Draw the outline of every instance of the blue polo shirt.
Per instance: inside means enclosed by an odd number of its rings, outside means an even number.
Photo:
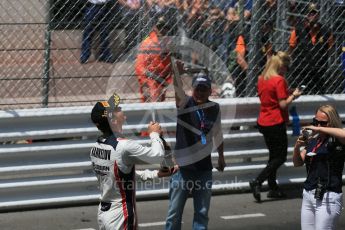
[[[211,154],[213,147],[213,137],[217,131],[213,129],[215,123],[220,121],[220,114],[219,103],[208,101],[202,109],[198,107],[192,97],[188,97],[187,104],[182,108],[178,108],[176,136],[175,154],[178,154],[177,161],[179,165],[179,158],[186,157],[186,161],[191,161],[195,163],[184,165],[179,167],[183,169],[194,170],[199,170],[203,171],[208,170],[212,170]],[[203,118],[204,128],[201,127],[201,119],[199,114],[203,114]],[[205,136],[204,141],[202,141],[202,131]]]

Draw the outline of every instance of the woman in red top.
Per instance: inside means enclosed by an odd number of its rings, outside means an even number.
[[[267,197],[272,198],[281,198],[285,196],[285,194],[279,190],[276,180],[277,169],[286,161],[287,153],[287,145],[288,143],[286,131],[286,124],[288,121],[288,105],[296,98],[301,95],[301,91],[296,88],[290,96],[288,92],[288,85],[284,76],[288,69],[291,60],[289,56],[286,52],[279,51],[269,59],[262,74],[261,75],[258,80],[258,93],[260,100],[260,113],[257,121],[259,130],[263,134],[266,145],[269,151],[269,159],[267,165],[258,176],[256,179],[250,182],[250,186],[252,190],[255,199],[259,202],[261,201],[260,188],[261,190],[261,185],[267,178],[270,191],[268,192]]]

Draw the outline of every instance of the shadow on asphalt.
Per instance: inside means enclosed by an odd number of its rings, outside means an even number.
[[[265,203],[277,201],[281,200],[298,199],[302,199],[303,186],[292,186],[291,188],[291,185],[288,187],[281,187],[281,188],[284,192],[286,195],[286,197],[282,198],[267,198],[267,190],[262,191],[261,194],[261,202],[256,202],[253,196],[253,202],[260,203]]]

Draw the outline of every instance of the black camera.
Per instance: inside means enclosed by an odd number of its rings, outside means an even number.
[[[322,200],[326,190],[325,189],[324,185],[321,183],[320,178],[319,178],[316,189],[315,190],[314,198],[317,200],[323,201]]]
[[[307,129],[303,129],[302,132],[302,136],[304,141],[306,141],[310,138],[312,134],[312,130]]]

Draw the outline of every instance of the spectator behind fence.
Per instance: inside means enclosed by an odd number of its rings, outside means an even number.
[[[247,79],[248,61],[248,45],[250,41],[250,25],[245,24],[242,33],[240,30],[236,37],[236,43],[232,45],[232,51],[230,51],[228,62],[228,68],[232,75],[235,82],[236,92],[236,97],[245,97],[246,93],[247,82],[251,81],[251,79]],[[255,59],[259,61],[255,64],[257,67],[259,73],[263,71],[267,61],[272,55],[273,51],[271,39],[273,29],[273,25],[270,21],[266,21],[262,26],[260,30],[261,36],[260,35],[261,40],[259,43],[260,47],[261,47],[258,53],[254,54],[258,57]]]
[[[164,145],[160,137],[161,129],[159,123],[150,122],[147,129],[151,139],[151,147],[145,147],[132,140],[126,139],[122,136],[122,126],[126,119],[124,114],[119,106],[120,99],[117,95],[113,95],[108,101],[97,102],[93,108],[91,114],[91,120],[102,133],[90,151],[90,156],[93,169],[97,177],[101,194],[100,202],[98,212],[98,219],[99,229],[103,229],[107,230],[114,229],[137,229],[137,224],[135,189],[135,177],[145,180],[170,175],[170,171],[156,170],[135,171],[135,164],[154,163],[161,163],[164,158]]]
[[[262,183],[267,179],[268,181],[269,191],[267,195],[268,198],[283,198],[285,195],[279,188],[276,181],[276,176],[278,168],[286,161],[287,153],[287,145],[288,143],[286,129],[286,124],[289,120],[288,111],[288,107],[294,99],[301,95],[300,89],[295,89],[291,95],[288,94],[288,87],[286,79],[284,77],[290,64],[290,58],[286,52],[279,51],[276,55],[274,55],[269,59],[263,72],[259,77],[257,86],[258,90],[258,95],[260,99],[260,112],[257,123],[258,124],[259,132],[263,134],[266,145],[269,151],[269,159],[267,165],[260,173],[255,180],[251,181],[250,185],[253,195],[257,202],[261,202],[261,196],[260,192]]]
[[[249,32],[250,28],[249,25],[245,25],[245,26],[242,32],[238,32],[235,40],[236,40],[235,46],[231,52],[230,53],[229,61],[228,66],[231,73],[235,82],[236,94],[237,97],[241,97],[245,96],[245,91],[247,84],[247,78],[246,80],[248,66],[247,57],[248,52],[247,47],[249,41],[249,37],[250,33]]]
[[[174,75],[174,83],[176,103],[178,113],[177,117],[176,142],[174,154],[179,170],[171,178],[169,196],[169,208],[166,223],[166,230],[180,230],[183,211],[187,198],[191,194],[193,198],[194,208],[194,216],[192,229],[207,229],[208,223],[208,211],[210,206],[212,181],[212,167],[211,156],[212,148],[216,146],[218,153],[218,170],[223,172],[225,165],[223,150],[223,138],[220,120],[220,111],[219,104],[208,100],[211,93],[211,81],[207,75],[202,74],[193,78],[192,84],[193,90],[191,97],[186,95],[182,88],[182,79],[178,76]]]
[[[141,6],[141,1],[139,0],[119,0],[120,5],[122,6],[121,13],[122,18],[121,21],[125,30],[125,48],[123,52],[123,53],[127,53],[129,51],[139,43],[140,43],[140,19],[140,12],[139,10]]]
[[[148,13],[150,16],[153,23],[153,27],[156,23],[158,18],[164,15],[170,9],[176,9],[177,11],[177,5],[175,4],[175,0],[146,0],[145,2],[148,9]]]
[[[80,62],[83,64],[87,63],[90,57],[91,53],[91,49],[92,43],[98,30],[99,36],[99,50],[98,61],[111,63],[115,61],[111,51],[109,41],[109,36],[110,16],[116,13],[116,5],[109,0],[88,0],[86,4],[87,4],[85,11],[83,20],[84,28],[83,32],[81,49]]]
[[[277,17],[277,0],[265,0],[264,4],[260,7],[264,8],[262,10],[262,14],[261,19],[263,19],[265,21],[270,21],[275,22]]]
[[[216,48],[217,53],[223,61],[223,62],[228,63],[229,48],[231,40],[231,35],[234,34],[235,28],[236,27],[230,27],[233,25],[238,23],[232,23],[233,21],[232,20],[230,24],[229,17],[229,13],[228,15],[230,5],[231,3],[230,1],[220,0],[211,0],[211,9],[214,8],[213,12],[217,12],[216,16],[218,17],[213,17],[217,23],[213,27],[211,31],[210,30],[211,34],[214,29],[216,33],[215,39],[216,37],[217,41],[216,44],[213,49]],[[212,36],[208,36],[208,40],[212,40]]]
[[[220,8],[213,6],[208,10],[207,16],[208,14],[208,16],[202,25],[205,31],[205,38],[204,45],[205,45],[213,51],[220,55],[222,54],[220,49],[222,48],[224,30],[226,21],[224,19],[225,16],[223,12]]]
[[[223,34],[223,42],[221,48],[222,54],[221,52],[221,57],[224,62],[228,65],[230,73],[232,71],[234,66],[236,63],[236,53],[235,51],[236,41],[242,28],[239,28],[241,23],[240,23],[240,12],[239,5],[237,0],[229,1],[219,1],[213,0],[214,4],[219,5],[225,14],[225,24]],[[252,0],[246,0],[244,7],[244,18],[245,22],[243,30],[244,32],[248,33],[247,36],[249,36],[249,28],[251,26],[245,24],[249,24],[249,20],[251,16]]]
[[[206,20],[207,19],[207,15],[208,1],[196,0],[197,1],[192,1],[188,8],[188,9],[185,13],[184,19],[188,38],[204,44],[205,40],[205,30],[203,26],[202,26]],[[191,60],[193,64],[200,64],[202,61],[199,60],[199,53],[195,52],[191,52]]]
[[[165,44],[170,41],[168,37],[163,38],[164,36],[173,35],[176,31],[176,23],[173,18],[169,18],[169,13],[166,13],[158,18],[158,20],[155,26],[149,35],[141,44],[138,53],[135,65],[135,69],[139,85],[139,90],[141,97],[141,102],[151,102],[164,101],[165,99],[166,89],[172,81],[171,70],[170,62],[171,64],[170,52]]]
[[[292,30],[289,41],[290,47],[290,52],[293,58],[293,68],[291,72],[291,79],[293,79],[293,86],[298,86],[299,83],[307,86],[307,91],[313,94],[321,93],[322,94],[327,93],[327,84],[329,81],[327,73],[328,66],[329,50],[333,45],[334,41],[332,33],[325,26],[318,22],[319,18],[319,10],[315,4],[310,4],[308,7],[308,11],[306,19],[303,23],[297,23],[295,28]]]
[[[293,161],[295,168],[306,164],[307,173],[307,177],[304,183],[303,198],[301,210],[301,224],[302,230],[321,229],[335,229],[341,213],[343,200],[342,195],[342,174],[344,166],[345,156],[345,131],[342,127],[342,122],[336,109],[330,105],[323,105],[317,109],[311,126],[304,127],[302,134],[297,140],[294,148],[293,157]]]
[[[239,10],[240,12],[239,5],[239,1],[237,0],[230,0],[229,2],[229,6],[228,10],[229,20],[234,21],[239,21],[240,19],[240,15]],[[245,21],[249,21],[251,17],[251,13],[253,4],[253,1],[251,0],[245,0],[244,3],[244,17]]]
[[[272,39],[274,32],[274,22],[269,20],[268,20],[263,23],[263,24],[260,31],[261,35],[260,51],[258,55],[259,55],[258,61],[259,69],[259,73],[261,73],[264,69],[267,62],[272,56],[275,52],[273,48],[273,43]]]
[[[295,27],[297,23],[297,15],[296,17],[297,13],[296,14],[297,10],[297,2],[294,0],[290,0],[287,2],[288,6],[288,13],[287,22],[288,26],[293,27]]]
[[[261,17],[262,21],[261,23],[260,21],[260,39],[261,39],[259,56],[256,60],[258,61],[258,71],[260,74],[263,70],[267,61],[272,55],[274,53],[273,46],[273,39],[275,31],[274,25],[275,26],[276,25],[278,8],[277,10],[277,0],[265,0],[264,4],[262,6],[262,11],[263,13]]]

